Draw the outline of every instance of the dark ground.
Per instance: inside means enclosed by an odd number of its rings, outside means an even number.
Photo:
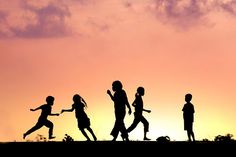
[[[0,143],[0,150],[1,154],[6,154],[3,156],[10,156],[15,155],[22,156],[65,156],[91,156],[129,156],[173,156],[206,156],[235,156],[236,148],[236,142],[197,142],[193,143],[185,142],[175,142],[159,143],[155,141],[147,141],[149,142],[141,141],[132,141],[128,142],[118,141],[114,142],[108,141],[93,141],[89,142],[85,141],[80,141],[78,142],[18,142]]]

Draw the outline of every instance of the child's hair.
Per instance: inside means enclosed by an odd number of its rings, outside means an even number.
[[[52,96],[47,96],[46,98],[46,102],[49,103],[53,102],[54,101],[54,97]]]
[[[118,80],[117,80],[113,82],[112,85],[113,86],[115,90],[121,90],[123,87],[122,83]]]
[[[189,93],[185,95],[185,100],[188,102],[192,100],[192,95]]]
[[[137,89],[137,93],[140,94],[140,93],[144,93],[144,88],[142,87],[138,87]]]
[[[85,101],[79,94],[75,94],[73,97],[73,101],[76,102],[82,102],[83,103],[85,107],[87,107],[87,103]]]

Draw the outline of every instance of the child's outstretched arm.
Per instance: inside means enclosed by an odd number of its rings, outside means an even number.
[[[59,116],[61,114],[57,113],[51,113],[50,116]]]
[[[150,113],[151,111],[152,110],[143,109],[143,111]]]
[[[73,107],[70,109],[63,109],[61,110],[61,114],[64,112],[71,112],[75,109]]]
[[[41,109],[41,105],[40,107],[38,107],[34,109],[30,109],[30,111],[35,111]]]

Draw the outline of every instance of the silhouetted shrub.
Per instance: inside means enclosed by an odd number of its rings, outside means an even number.
[[[217,142],[225,142],[234,141],[232,137],[234,136],[232,134],[228,134],[224,136],[223,135],[219,135],[215,137],[214,141]]]
[[[42,135],[38,134],[37,135],[35,138],[36,141],[39,142],[46,142],[47,140],[47,138]]]
[[[155,140],[159,143],[165,143],[170,142],[170,140],[169,136],[161,136],[159,137]]]
[[[206,142],[210,141],[208,140],[210,139],[205,138],[201,141]]]
[[[75,140],[70,136],[67,134],[65,134],[65,136],[63,140],[63,142],[71,142]]]

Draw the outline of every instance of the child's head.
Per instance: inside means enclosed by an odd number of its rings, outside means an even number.
[[[80,102],[81,100],[81,96],[77,94],[76,93],[73,97],[73,100],[76,104],[76,102]]]
[[[112,85],[112,90],[115,91],[121,90],[123,87],[122,83],[118,80],[117,80],[113,82]]]
[[[186,102],[190,102],[192,99],[192,95],[188,93],[188,94],[185,95],[185,100]]]
[[[47,104],[52,105],[53,105],[54,101],[54,97],[52,96],[47,96],[46,99]]]
[[[138,87],[137,89],[137,93],[142,96],[144,95],[145,91],[143,87]]]

